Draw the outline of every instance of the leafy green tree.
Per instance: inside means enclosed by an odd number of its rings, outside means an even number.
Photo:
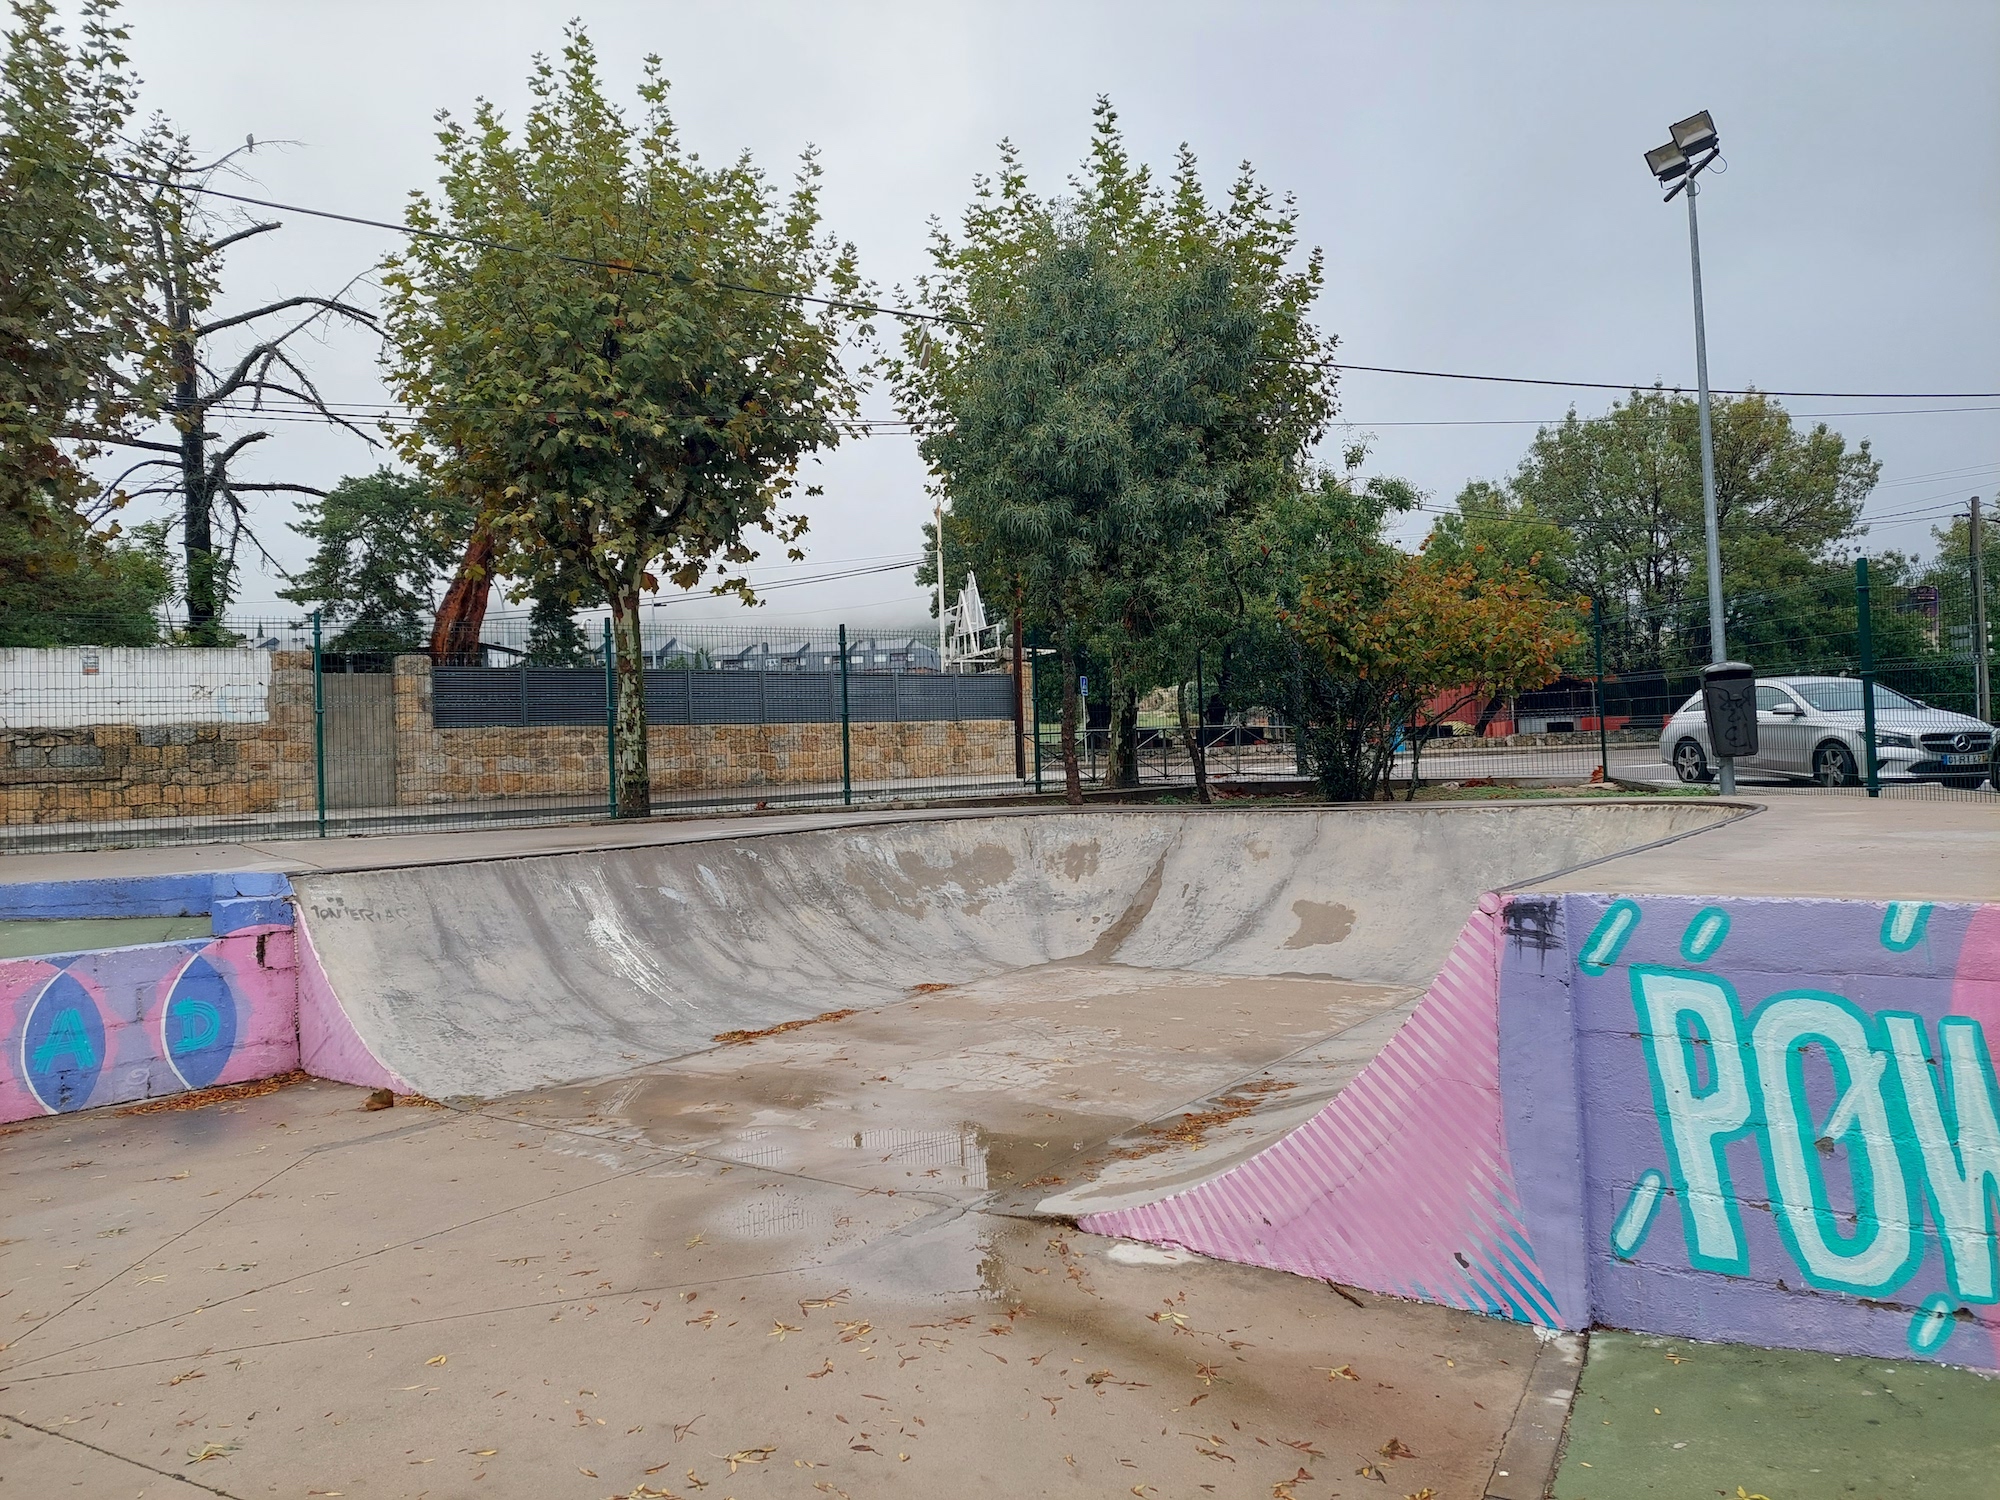
[[[922,452],[953,493],[968,534],[986,540],[1022,581],[1027,617],[1054,638],[1063,690],[1062,745],[1067,796],[1080,803],[1077,680],[1082,649],[1098,621],[1127,622],[1122,641],[1134,638],[1129,623],[1145,604],[1147,558],[1168,552],[1223,510],[1233,475],[1203,447],[1217,413],[1246,383],[1259,349],[1258,328],[1233,297],[1230,268],[1219,260],[1194,273],[1168,273],[1122,259],[1079,225],[1060,225],[1025,270],[982,289],[983,340],[963,363],[954,396],[955,424],[924,439]],[[1118,663],[1124,685],[1134,680],[1130,659]]]
[[[77,516],[51,512],[31,522],[0,511],[0,647],[44,647],[75,644],[134,646],[154,644],[159,638],[158,611],[173,594],[173,583],[163,540],[155,529],[137,528],[135,537],[110,539],[89,529]]]
[[[111,172],[132,166],[123,138],[133,110],[136,82],[126,68],[125,30],[113,23],[113,6],[94,0],[83,7],[76,41],[66,37],[48,0],[14,0],[0,73],[0,631],[9,644],[126,643],[153,639],[152,610],[168,587],[147,550],[119,542],[114,514],[124,500],[119,481],[100,485],[88,467],[111,443],[132,437],[152,407],[143,369],[151,332],[145,288],[133,272],[136,196]]]
[[[575,619],[574,611],[589,588],[589,580],[574,570],[557,570],[540,578],[532,595],[528,637],[523,664],[538,667],[584,667],[602,664],[598,649]]]
[[[304,501],[292,530],[315,543],[314,555],[278,596],[322,611],[330,649],[346,652],[416,652],[424,649],[444,578],[459,555],[474,518],[464,501],[437,495],[422,479],[383,467],[370,475],[345,477],[321,499]]]
[[[1468,565],[1485,576],[1532,574],[1551,594],[1568,590],[1571,580],[1570,556],[1575,537],[1559,523],[1538,513],[1532,503],[1487,480],[1468,482],[1455,500],[1456,510],[1434,522],[1424,544],[1426,555],[1447,566]]]
[[[680,143],[658,58],[645,62],[636,126],[604,96],[593,49],[581,26],[569,28],[561,67],[539,58],[528,80],[533,101],[518,139],[490,103],[480,103],[470,128],[448,119],[440,133],[443,195],[411,204],[410,227],[448,237],[417,237],[386,274],[394,389],[420,413],[403,450],[418,470],[450,492],[476,497],[504,550],[500,570],[531,585],[564,567],[580,570],[611,609],[617,657],[617,811],[627,817],[650,810],[640,599],[664,579],[690,589],[715,570],[712,588],[754,598],[738,567],[757,556],[750,537],[762,529],[789,546],[804,532],[804,517],[788,513],[801,461],[856,429],[860,383],[841,363],[843,336],[863,323],[853,249],[819,233],[818,164],[808,152],[789,197],[780,202],[747,157],[710,169]]]
[[[924,433],[945,432],[962,419],[972,381],[985,379],[984,349],[992,334],[989,309],[1006,304],[1056,242],[1088,242],[1134,286],[1193,285],[1206,275],[1225,277],[1231,316],[1247,321],[1255,344],[1254,360],[1224,389],[1205,390],[1199,429],[1182,427],[1215,498],[1200,525],[1167,533],[1138,526],[1104,559],[1087,616],[1068,620],[1075,647],[1107,665],[1113,703],[1112,780],[1131,772],[1137,698],[1157,682],[1180,683],[1193,652],[1183,648],[1198,629],[1210,628],[1215,602],[1237,592],[1226,583],[1228,548],[1214,532],[1300,482],[1305,456],[1334,411],[1334,375],[1327,365],[1336,342],[1315,330],[1308,315],[1324,278],[1320,254],[1298,255],[1297,210],[1289,199],[1277,204],[1246,166],[1219,204],[1205,196],[1194,155],[1184,147],[1165,189],[1130,158],[1109,102],[1098,100],[1089,158],[1064,195],[1048,199],[1031,191],[1015,148],[1003,141],[998,174],[980,178],[956,236],[936,225],[931,246],[932,270],[917,280],[917,299],[937,320],[906,326],[900,349],[885,361],[901,409]],[[1015,535],[983,525],[967,527],[964,548],[947,547],[947,568],[974,567],[988,596],[1022,619],[1026,584]],[[934,478],[954,504],[946,529],[951,540],[963,496],[933,459]],[[1215,568],[1225,575],[1218,587],[1192,591]]]
[[[1506,489],[1508,511],[1559,529],[1567,538],[1548,558],[1563,568],[1570,591],[1606,601],[1613,628],[1606,638],[1610,664],[1618,670],[1678,670],[1706,660],[1704,523],[1697,408],[1695,399],[1656,388],[1632,393],[1602,417],[1583,419],[1573,412],[1559,425],[1541,429]],[[1749,596],[1781,590],[1815,567],[1834,561],[1855,533],[1862,505],[1881,467],[1864,440],[1853,448],[1822,423],[1801,431],[1779,402],[1755,394],[1713,403],[1718,518],[1726,597]],[[1488,540],[1504,521],[1482,491],[1465,526],[1485,525]]]

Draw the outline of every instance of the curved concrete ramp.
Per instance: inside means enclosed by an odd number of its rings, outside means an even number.
[[[954,984],[1036,966],[1081,962],[1247,976],[1299,975],[1421,987],[1437,972],[1477,897],[1728,820],[1741,809],[1690,801],[1301,809],[1117,809],[910,821],[470,864],[303,876],[295,881],[302,918],[358,1039],[391,1073],[432,1096],[488,1096],[615,1073],[708,1048],[717,1034],[900,1000],[916,986]]]

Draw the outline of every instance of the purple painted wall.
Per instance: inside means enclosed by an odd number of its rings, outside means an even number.
[[[1084,1227],[1566,1328],[1600,1324],[1710,1339],[1934,1360],[2000,1370],[2000,1077],[2000,907],[1917,903],[1522,895],[1484,901],[1422,1005],[1375,1062],[1300,1131],[1209,1182],[1149,1206],[1085,1218]]]
[[[1593,1322],[1685,1336],[2000,1367],[2000,1282],[1994,1214],[2000,1211],[2000,1094],[1992,1054],[2000,1033],[2000,907],[1915,903],[1574,896],[1512,899],[1502,917],[1500,1067],[1516,1164],[1532,1162],[1530,1206],[1552,1274],[1572,1292],[1587,1285]]]

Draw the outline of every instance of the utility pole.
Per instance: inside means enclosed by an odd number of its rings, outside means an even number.
[[[1973,654],[1976,716],[1990,724],[1993,718],[1989,664],[1989,647],[1985,601],[1982,504],[1979,496],[1970,497],[1968,532],[1972,602]]]

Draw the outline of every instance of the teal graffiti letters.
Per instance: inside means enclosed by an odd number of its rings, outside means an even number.
[[[1745,1132],[1753,1113],[1734,992],[1726,982],[1702,975],[1636,965],[1631,969],[1633,994],[1654,1095],[1682,1213],[1690,1262],[1698,1268],[1741,1275],[1748,1271],[1748,1256],[1724,1149],[1728,1141]],[[1696,1048],[1707,1052],[1707,1082],[1701,1085]]]
[[[1889,1059],[1871,1047],[1866,1016],[1844,998],[1812,990],[1776,994],[1759,1007],[1751,1027],[1751,1049],[1766,1128],[1758,1132],[1768,1171],[1777,1229],[1807,1280],[1818,1288],[1876,1296],[1902,1283],[1916,1267],[1923,1250],[1915,1186],[1906,1175],[1881,1083]],[[1854,1200],[1852,1237],[1844,1236],[1828,1191],[1825,1167],[1834,1149],[1846,1146]],[[1833,1076],[1837,1099],[1823,1127],[1815,1123],[1807,1096],[1805,1073],[1808,1053],[1816,1047],[1822,1052]]]
[[[2000,1201],[2000,1107],[1993,1064],[1979,1022],[1963,1017],[1945,1017],[1939,1024],[1940,1078],[1932,1075],[1922,1018],[1904,1013],[1885,1013],[1879,1018],[1890,1048],[1944,1254],[1948,1284],[1961,1300],[1988,1304],[2000,1299],[2000,1266],[1996,1266],[1995,1204]]]

